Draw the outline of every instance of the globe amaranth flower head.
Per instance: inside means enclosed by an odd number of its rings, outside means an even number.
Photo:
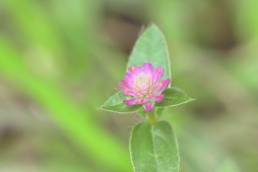
[[[124,101],[124,102],[127,106],[142,105],[144,109],[144,112],[147,112],[153,110],[154,108],[155,103],[158,103],[163,101],[164,97],[163,92],[168,86],[170,82],[170,80],[169,79],[165,80],[161,80],[164,74],[164,70],[160,67],[154,68],[152,64],[146,63],[139,67],[133,66],[129,68],[126,74],[124,79],[120,82],[119,86],[119,90],[127,97]]]

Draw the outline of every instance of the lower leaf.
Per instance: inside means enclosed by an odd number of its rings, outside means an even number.
[[[134,168],[134,172],[179,172],[179,163],[180,165],[178,146],[176,137],[169,123],[164,121],[163,121],[152,124],[147,122],[141,123],[134,127],[131,135],[130,146],[130,151],[132,163]]]

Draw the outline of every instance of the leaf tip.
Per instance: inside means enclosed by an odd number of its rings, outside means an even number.
[[[159,26],[154,23],[150,23],[146,30],[147,32],[147,30],[151,30],[151,29],[159,31],[161,33],[162,33],[159,27],[157,27]]]

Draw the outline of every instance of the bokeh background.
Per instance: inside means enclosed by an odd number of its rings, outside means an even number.
[[[135,114],[121,115],[101,111],[97,108],[114,92],[125,71],[126,63],[134,42],[147,25],[155,22],[164,33],[167,39],[172,63],[173,83],[187,91],[189,95],[197,99],[189,104],[165,111],[162,118],[170,121],[177,133],[180,148],[182,172],[258,172],[258,166],[258,4],[258,0],[0,0],[0,172],[131,172],[128,149],[128,143],[131,127],[142,119]]]

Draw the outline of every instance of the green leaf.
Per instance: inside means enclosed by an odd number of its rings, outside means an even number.
[[[160,103],[157,103],[155,106],[159,108],[172,107],[179,106],[179,105],[187,103],[192,101],[196,99],[194,99],[190,97],[182,90],[174,86],[171,86],[173,87],[167,89],[163,92],[164,96],[164,100]]]
[[[164,121],[162,121],[152,124],[145,122],[137,125],[133,130],[131,135],[130,146],[130,150],[131,158],[134,170],[134,172],[179,172],[180,161],[178,149],[177,140],[175,135],[169,123]]]
[[[141,35],[137,41],[129,58],[128,64],[127,66],[128,68],[132,66],[141,66],[145,63],[150,63],[155,67],[162,67],[164,70],[164,79],[171,79],[171,75],[170,64],[169,55],[167,45],[164,37],[162,33],[157,26],[153,24],[145,30],[143,34]]]
[[[140,106],[134,106],[130,107],[126,106],[123,102],[124,101],[126,97],[121,92],[117,92],[117,93],[108,98],[108,99],[101,107],[102,110],[110,111],[112,112],[127,113],[134,112],[140,109],[142,107]]]

